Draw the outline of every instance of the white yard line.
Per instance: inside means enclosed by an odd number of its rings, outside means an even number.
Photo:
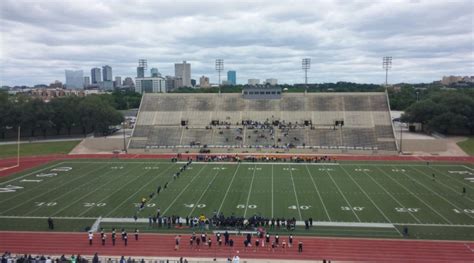
[[[271,200],[272,198],[271,203],[271,216],[273,219],[274,215],[274,183],[273,179],[274,173],[274,167],[272,164],[271,169],[272,167],[271,178]]]
[[[77,199],[76,199],[72,202],[66,206],[58,210],[51,215],[52,216],[53,216],[70,207],[80,201],[89,196],[97,191],[102,189],[102,187],[97,187],[95,190],[91,191]],[[112,170],[111,168],[111,170],[100,175],[96,177],[87,183],[88,184],[95,181],[96,179],[100,179],[101,178],[105,175],[109,174],[113,172],[117,172],[116,170]],[[54,201],[55,201],[60,198],[66,194],[69,194],[78,189],[75,189],[62,195],[54,199]],[[115,180],[115,178],[113,178],[102,184],[103,185],[110,183],[111,180]],[[127,169],[123,169],[123,172],[127,171],[125,170]]]
[[[438,173],[443,175],[444,176],[449,178],[452,179],[460,184],[461,184],[469,188],[474,189],[474,187],[469,184],[464,182],[465,180],[460,178],[460,179],[461,180],[457,179],[456,175],[451,176],[446,174],[442,171],[434,168],[432,167],[430,167],[430,169]],[[417,168],[412,168],[415,169]],[[452,177],[454,178],[451,178]]]
[[[211,181],[210,181],[205,189],[202,193],[198,200],[196,202],[192,209],[188,215],[188,217],[192,217],[191,216],[198,204],[200,204],[200,202],[205,194],[206,194],[208,190],[215,180],[220,171],[221,170],[217,170],[214,176]]]
[[[469,167],[465,165],[460,165],[463,167],[464,167],[469,170],[474,171],[474,169]]]
[[[422,199],[420,198],[416,195],[410,190],[396,180],[395,180],[383,170],[379,168],[378,169],[390,179],[403,188],[413,196],[423,203],[425,206],[429,208],[438,215],[444,220],[450,224],[453,224],[450,220],[445,217],[436,210]]]
[[[312,182],[314,187],[315,188],[319,198],[320,198],[323,208],[329,220],[329,221],[333,221],[332,220],[325,205],[324,201],[314,180],[314,179],[308,167],[309,166],[305,166],[309,176],[310,176]]]
[[[166,209],[164,210],[163,215],[167,214],[166,213],[173,205],[186,190],[197,177],[198,179],[199,174],[203,171],[205,167],[207,167],[208,166],[203,166],[198,172],[196,175],[191,175],[194,177],[191,180],[182,190],[174,199]]]
[[[21,206],[38,198],[50,193],[50,192],[58,189],[65,185],[69,184],[83,178],[84,177],[92,173],[105,167],[107,165],[101,165],[103,166],[99,166],[97,169],[93,169],[86,173],[80,176],[78,176],[71,180],[66,180],[66,182],[62,184],[56,186],[51,189],[47,189],[49,190],[43,192],[42,194],[33,196],[32,198],[27,199],[27,200],[9,208],[5,210],[0,212],[0,214],[3,214],[11,210]]]
[[[45,170],[50,169],[56,166],[63,165],[64,162],[60,162],[60,163],[50,165],[46,167],[39,170],[36,170],[26,174],[19,177],[14,178],[3,182],[0,182],[0,185],[3,185],[7,183],[12,182],[17,180],[22,179],[28,176],[33,174],[38,173]]]
[[[382,189],[384,190],[384,192],[388,194],[393,200],[399,204],[401,208],[406,207],[397,199],[378,182],[369,174],[368,173],[368,177],[374,182]],[[421,222],[412,212],[408,211],[408,212],[417,222],[421,224]]]
[[[355,212],[353,208],[352,210],[352,206],[339,187],[335,181],[332,177],[329,171],[326,170],[327,173],[329,177],[332,181],[345,201],[351,209],[351,210],[359,222],[361,222],[360,218],[358,216]]]
[[[249,189],[249,192],[247,198],[246,205],[244,213],[244,218],[246,218],[247,208],[248,210],[249,201],[253,185],[253,183],[255,175],[256,169],[256,165],[255,165],[253,170],[253,174],[251,182]]]
[[[102,218],[100,217],[98,218],[97,219],[91,227],[90,231],[95,232],[97,232],[99,228],[101,221]]]
[[[434,180],[439,183],[440,183],[444,186],[448,188],[455,193],[461,196],[462,196],[462,194],[461,189],[457,190],[456,190],[450,186],[442,182],[442,180]],[[415,168],[411,168],[423,174],[430,179],[432,179],[428,174],[421,170]],[[463,197],[465,198],[473,202],[474,202],[474,199],[472,199],[466,196]]]
[[[117,206],[112,210],[108,212],[105,216],[108,216],[114,212],[138,193],[143,189],[148,186],[150,182],[147,182],[134,193],[124,200]],[[105,197],[96,203],[100,203],[109,198],[119,191],[123,189],[126,186],[133,182],[134,182],[149,172],[154,170],[144,170],[146,171],[133,180],[124,185],[117,190]],[[174,167],[177,165],[169,165],[168,167],[152,179],[152,181],[154,181],[158,178],[159,178],[172,167]],[[86,213],[89,209],[94,208],[92,207],[89,208],[85,210],[86,211],[81,212],[80,216]]]
[[[298,212],[299,214],[300,220],[304,220],[302,218],[299,202],[298,199],[295,185],[292,173],[291,166],[292,165],[288,165],[289,169],[290,175],[292,182],[294,192],[297,205]]]
[[[415,182],[439,197],[448,203],[460,210],[464,210],[458,206],[454,204],[450,201],[441,195],[439,194],[435,191],[421,183],[413,177],[408,175],[407,173],[403,173],[409,178],[413,178],[411,179],[415,181]],[[468,213],[465,213],[467,216],[474,219],[474,216],[472,216]]]
[[[237,166],[237,167],[234,173],[230,183],[227,189],[224,197],[217,212],[217,215],[219,215],[223,205],[225,201],[232,184],[234,180],[238,170],[240,166],[240,162]]]
[[[358,181],[354,180],[353,176],[351,175],[341,166],[341,168],[349,177],[358,187],[364,194],[383,216],[390,224],[392,223],[388,216],[377,206],[377,205],[373,200],[366,192],[357,182]],[[396,228],[395,228],[401,237],[402,236],[403,236],[401,232]],[[367,177],[369,175],[364,171],[364,173]],[[356,166],[359,167],[360,169],[360,166]]]

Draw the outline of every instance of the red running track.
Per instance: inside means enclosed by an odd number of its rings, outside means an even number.
[[[7,251],[20,254],[24,253],[54,255],[70,254],[92,255],[97,252],[101,255],[105,256],[166,257],[188,257],[224,258],[235,255],[238,249],[241,259],[261,258],[271,259],[310,260],[329,259],[333,261],[362,261],[385,262],[474,262],[474,242],[470,241],[465,242],[402,240],[371,239],[331,238],[296,237],[293,242],[303,241],[303,253],[298,253],[296,246],[283,250],[281,247],[273,251],[260,247],[256,252],[253,247],[244,249],[242,236],[233,236],[235,243],[233,251],[227,246],[217,247],[214,236],[211,248],[201,246],[199,250],[189,246],[189,235],[182,237],[179,251],[174,251],[174,235],[156,234],[141,234],[138,242],[133,239],[133,235],[129,235],[130,239],[126,248],[119,237],[115,247],[111,244],[110,238],[103,247],[98,239],[100,235],[95,235],[93,245],[89,246],[86,233],[13,232],[0,232],[0,251]],[[281,236],[280,243],[286,237]]]
[[[52,155],[25,157],[21,158],[20,165],[19,167],[12,168],[5,170],[0,170],[0,176],[6,176],[28,169],[57,160],[78,159],[110,159],[114,158],[127,159],[170,159],[177,156],[176,154],[168,153],[163,154],[122,154],[118,155],[110,154],[89,154],[67,155]],[[331,155],[331,158],[338,160],[363,161],[423,161],[446,162],[453,162],[474,163],[474,156],[460,157],[452,156],[403,156],[395,155],[391,156],[375,155]],[[210,154],[210,156],[222,155],[229,156],[247,156],[251,155],[260,156],[278,156],[282,158],[290,158],[296,156],[304,157],[313,156],[324,156],[321,154],[291,154],[246,154],[231,154],[223,153],[221,154]],[[10,158],[6,159],[0,159],[0,168],[12,166],[16,164],[16,158]],[[196,155],[203,155],[201,154],[182,154],[181,158],[186,159],[189,157],[194,159]]]

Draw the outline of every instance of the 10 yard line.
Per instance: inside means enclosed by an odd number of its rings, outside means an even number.
[[[225,201],[231,186],[234,180],[238,170],[240,166],[240,163],[238,163],[237,167],[234,173],[230,183],[227,189],[224,197],[218,210],[217,215],[219,215],[223,205]]]
[[[296,203],[297,203],[297,207],[300,219],[301,220],[303,220],[302,217],[300,208],[298,199],[295,186],[293,177],[291,169],[291,166],[289,165],[290,176],[292,181],[294,191],[295,195]]]

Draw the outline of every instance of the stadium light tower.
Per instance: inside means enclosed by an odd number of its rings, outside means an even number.
[[[386,72],[385,86],[387,87],[388,85],[388,72],[390,68],[391,70],[392,64],[392,57],[390,56],[386,56],[388,57],[383,57],[383,68]]]
[[[308,85],[307,76],[307,72],[310,68],[311,63],[311,59],[309,58],[305,58],[303,59],[302,60],[302,69],[304,70],[305,74],[305,91],[307,91],[307,83]]]
[[[224,60],[222,59],[216,59],[215,64],[215,68],[217,72],[218,70],[218,74],[219,78],[218,76],[219,94],[220,92],[221,80],[220,75],[221,77],[221,73],[224,69]]]

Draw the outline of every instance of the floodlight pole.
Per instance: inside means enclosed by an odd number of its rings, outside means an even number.
[[[304,70],[305,74],[305,94],[307,91],[308,87],[308,83],[307,72],[310,68],[311,63],[311,59],[309,58],[306,58],[302,59],[302,69]]]
[[[400,143],[399,148],[400,146],[399,153],[401,154],[403,153],[402,148],[402,142],[403,126],[401,120],[400,123]]]
[[[219,91],[219,95],[221,92],[221,71],[225,70],[224,69],[224,60],[222,59],[216,59],[215,64],[215,68],[217,72],[218,70],[218,81]]]
[[[386,89],[388,85],[388,72],[390,68],[391,70],[392,62],[392,57],[390,56],[385,56],[387,57],[383,57],[383,68],[386,72],[385,85]]]
[[[128,151],[127,153],[126,141],[125,126],[125,122],[122,122],[123,137],[124,151],[127,155]]]

